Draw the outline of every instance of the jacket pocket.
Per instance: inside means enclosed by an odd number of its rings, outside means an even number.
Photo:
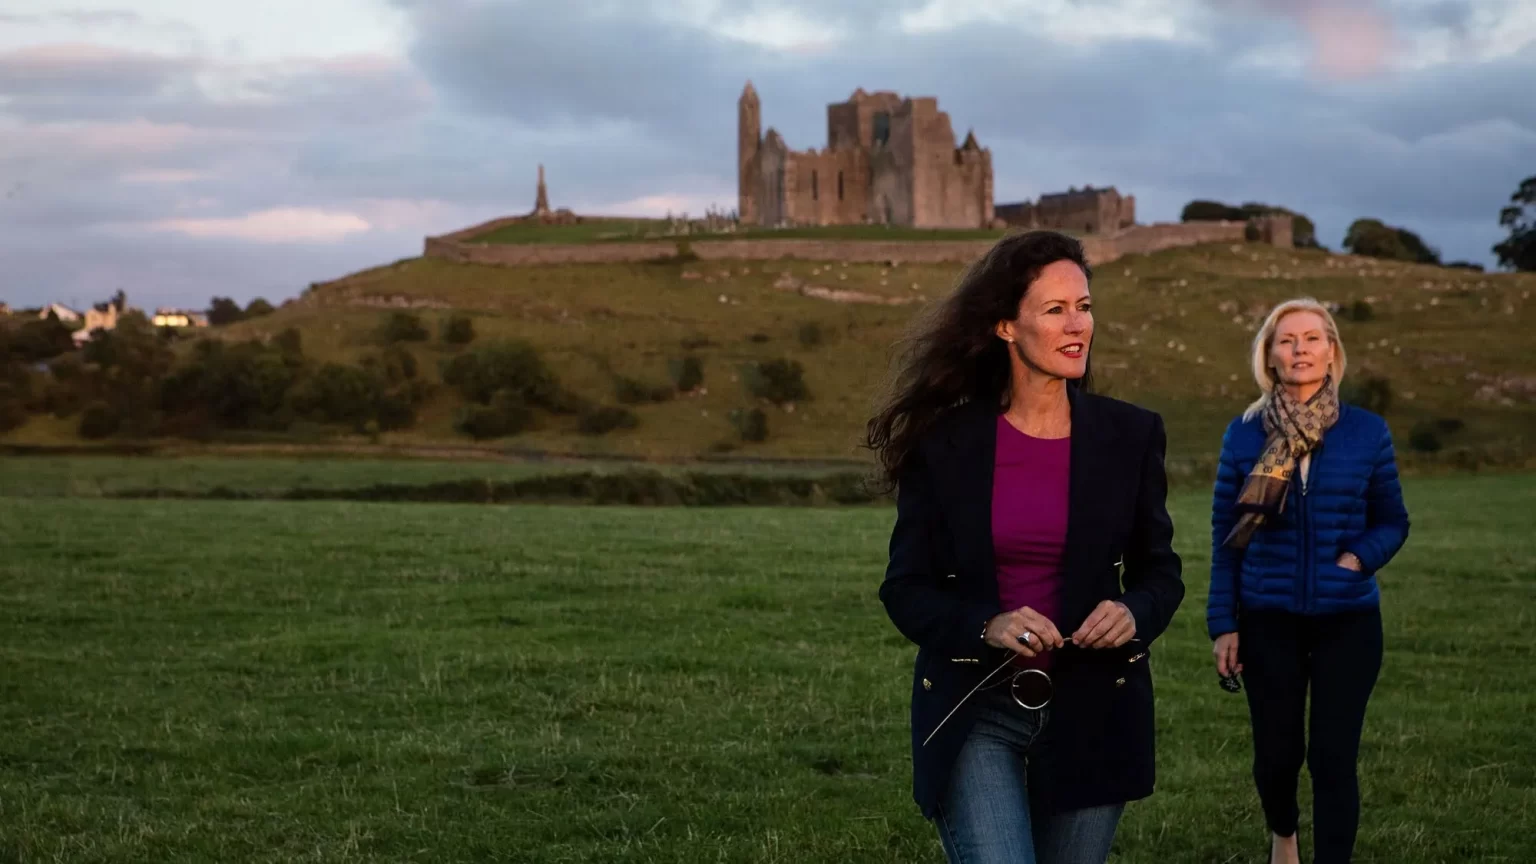
[[[1373,587],[1373,578],[1370,574],[1349,569],[1330,561],[1319,565],[1320,589],[1319,593],[1326,599],[1345,601],[1361,599],[1369,595]]]

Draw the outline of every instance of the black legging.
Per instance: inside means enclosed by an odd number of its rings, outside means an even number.
[[[1313,827],[1316,864],[1350,862],[1357,831],[1360,809],[1356,762],[1367,703],[1381,667],[1383,650],[1382,624],[1379,610],[1305,617],[1283,612],[1259,611],[1241,615],[1239,647],[1253,730],[1255,783],[1270,830],[1285,837],[1296,833],[1299,816],[1297,797],[1298,776],[1304,756],[1314,785]],[[1311,725],[1304,738],[1308,684],[1312,691]]]

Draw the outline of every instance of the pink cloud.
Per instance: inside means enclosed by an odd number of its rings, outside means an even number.
[[[312,208],[276,208],[249,213],[235,218],[169,219],[156,221],[145,226],[151,231],[176,233],[199,238],[229,239],[260,243],[333,243],[372,229],[371,224],[356,213]]]
[[[147,169],[130,171],[120,176],[121,182],[132,184],[159,185],[172,185],[199,181],[213,178],[215,175],[209,171],[174,169]]]
[[[1249,0],[1270,14],[1292,19],[1310,36],[1313,50],[1311,63],[1313,70],[1331,79],[1349,79],[1367,76],[1385,69],[1396,47],[1390,19],[1377,0]],[[1223,5],[1233,5],[1233,0],[1223,0]]]
[[[12,73],[73,71],[81,68],[126,64],[140,64],[145,66],[174,65],[178,60],[163,55],[133,51],[92,43],[51,43],[25,46],[0,53],[0,67]]]
[[[238,136],[232,131],[197,127],[182,123],[158,123],[140,119],[129,121],[74,121],[24,125],[0,124],[0,134],[4,135],[10,155],[56,157],[62,154],[96,157],[146,156],[172,153],[192,146],[236,140]]]

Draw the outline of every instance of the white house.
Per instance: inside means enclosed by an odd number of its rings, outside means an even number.
[[[203,313],[194,311],[165,308],[158,308],[152,319],[153,326],[178,328],[191,327],[208,327],[207,316]]]
[[[56,303],[51,303],[41,309],[38,317],[45,320],[51,312],[57,316],[58,320],[64,323],[72,323],[79,322],[82,318],[82,314],[60,304]]]
[[[84,315],[85,322],[82,329],[88,332],[98,329],[109,330],[114,330],[118,322],[118,310],[116,305],[111,303],[97,305],[87,309]]]

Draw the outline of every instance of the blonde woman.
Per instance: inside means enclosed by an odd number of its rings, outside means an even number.
[[[1338,399],[1347,360],[1335,321],[1324,306],[1307,298],[1279,304],[1268,316],[1253,341],[1252,370],[1262,395],[1225,432],[1213,500],[1213,548],[1207,619],[1217,670],[1229,691],[1246,684],[1254,748],[1253,777],[1271,835],[1271,863],[1299,862],[1297,787],[1304,759],[1314,784],[1313,829],[1316,864],[1350,861],[1360,813],[1356,762],[1367,703],[1382,665],[1383,639],[1376,575],[1405,544],[1409,529],[1389,428],[1382,418]],[[1304,704],[1311,690],[1310,723]]]

